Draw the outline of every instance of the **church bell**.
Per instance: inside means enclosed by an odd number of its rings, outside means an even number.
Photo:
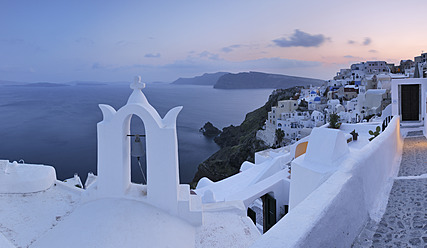
[[[131,147],[131,156],[134,157],[140,158],[143,157],[144,153],[144,149],[143,144],[141,140],[140,135],[136,134],[138,135],[135,135],[135,138],[132,142]]]

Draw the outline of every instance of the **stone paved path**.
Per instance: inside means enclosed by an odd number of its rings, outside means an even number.
[[[427,139],[423,137],[412,137],[404,139],[404,145],[400,169],[398,177],[394,182],[390,195],[387,207],[383,217],[379,223],[369,222],[354,243],[352,247],[422,247],[427,248],[427,177],[422,175],[427,173]]]
[[[400,177],[405,176],[418,176],[427,173],[427,141],[425,137],[421,136],[422,137],[413,137],[404,139],[404,144],[401,164],[398,176]]]

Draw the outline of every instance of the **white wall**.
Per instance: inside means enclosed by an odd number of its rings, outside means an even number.
[[[396,115],[392,120],[387,129],[366,146],[359,151],[352,152],[343,159],[340,169],[282,219],[257,241],[252,247],[350,247],[369,217],[375,220],[380,219],[393,181],[392,179],[398,171],[402,152],[403,141],[400,134],[400,120]]]
[[[338,168],[339,163],[341,160],[340,158],[349,152],[348,146],[343,132],[337,129],[323,128],[314,128],[309,138],[308,145],[306,153],[292,161],[292,177],[290,191],[290,209],[292,210],[320,185],[328,179]]]
[[[424,118],[424,126],[423,133],[426,138],[427,138],[427,118]],[[427,93],[426,95],[426,99],[425,100],[427,104]]]
[[[0,194],[4,193],[9,194],[20,194],[38,192],[46,190],[50,188],[55,183],[56,179],[56,173],[54,168],[50,166],[37,165],[23,164],[18,164],[15,160],[12,164],[7,160],[0,160]]]
[[[378,94],[379,90],[375,90],[369,89],[365,94],[365,101],[364,106],[369,109],[375,107],[380,107],[382,102],[383,96],[386,92],[385,93],[385,89],[383,93],[384,94],[379,93]]]

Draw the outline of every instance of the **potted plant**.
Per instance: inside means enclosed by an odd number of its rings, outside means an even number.
[[[352,135],[353,139],[353,141],[356,141],[358,136],[358,134],[355,130],[355,128],[350,134]]]

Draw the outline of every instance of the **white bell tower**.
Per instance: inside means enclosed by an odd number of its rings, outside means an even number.
[[[132,114],[137,116],[144,122],[146,137],[147,183],[147,191],[146,202],[171,214],[187,218],[188,214],[196,218],[191,222],[201,224],[202,217],[200,212],[189,214],[191,201],[194,197],[190,195],[189,185],[179,185],[179,168],[176,123],[177,117],[183,106],[173,108],[162,119],[158,113],[148,102],[141,90],[146,86],[141,82],[141,78],[137,76],[131,85],[132,93],[126,105],[116,111],[112,106],[101,104],[99,106],[103,114],[103,120],[97,124],[98,140],[98,168],[97,187],[98,197],[125,197],[131,187],[130,138],[130,125]]]

